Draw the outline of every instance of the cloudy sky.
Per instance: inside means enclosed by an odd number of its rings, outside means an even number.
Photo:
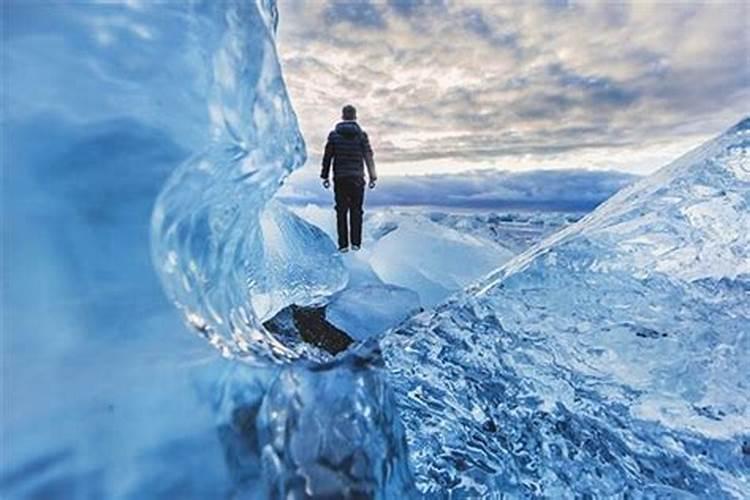
[[[279,49],[289,90],[306,139],[311,163],[317,165],[326,135],[339,116],[341,105],[353,102],[358,108],[360,121],[372,139],[380,174],[442,174],[473,170],[589,169],[647,173],[732,125],[750,110],[750,2],[577,3],[560,0],[541,2],[482,2],[435,0],[352,1],[280,0]]]
[[[367,206],[386,207],[425,206],[487,210],[541,210],[587,212],[636,179],[633,175],[624,172],[574,169],[535,170],[513,172],[507,170],[484,169],[447,173],[432,173],[428,175],[389,175],[376,190],[367,193]],[[331,193],[321,188],[316,169],[311,167],[295,175],[293,182],[286,184],[280,193],[280,198],[293,204],[304,205],[309,203],[319,205],[331,205]]]

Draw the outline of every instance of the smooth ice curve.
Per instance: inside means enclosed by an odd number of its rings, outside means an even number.
[[[152,257],[165,290],[193,328],[227,356],[237,356],[247,361],[287,361],[302,357],[325,360],[326,355],[291,339],[281,340],[269,333],[261,324],[291,302],[304,305],[336,292],[346,284],[346,272],[330,239],[323,232],[270,200],[287,175],[305,162],[305,148],[282,78],[274,43],[277,15],[275,2],[221,2],[193,12],[192,26],[208,31],[197,33],[194,42],[208,47],[205,67],[209,69],[207,90],[209,141],[174,171],[158,197],[152,219]]]

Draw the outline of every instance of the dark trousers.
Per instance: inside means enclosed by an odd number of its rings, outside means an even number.
[[[338,243],[339,248],[344,248],[349,246],[349,236],[351,230],[351,245],[361,246],[363,203],[365,182],[364,178],[356,177],[343,177],[334,180],[335,207],[337,215],[337,221]]]

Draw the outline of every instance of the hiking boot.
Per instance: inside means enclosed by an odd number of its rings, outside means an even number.
[[[352,247],[351,247],[353,251],[358,251],[360,250],[360,246],[358,245],[352,245]]]
[[[349,249],[348,247],[341,247],[343,248],[339,248],[339,252],[342,253],[346,253],[350,250]]]

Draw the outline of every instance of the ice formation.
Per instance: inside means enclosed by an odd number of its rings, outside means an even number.
[[[475,224],[483,224],[483,216],[460,217],[434,213],[400,212],[393,210],[376,210],[366,213],[363,238],[363,251],[343,259],[349,273],[349,287],[365,284],[395,286],[416,292],[421,307],[432,307],[452,294],[494,270],[519,252],[518,248],[528,248],[530,240],[539,241],[541,231],[534,225],[521,223],[504,231],[502,236],[514,239],[512,250],[503,242],[500,233],[483,231]],[[293,211],[304,219],[324,229],[332,238],[336,237],[335,220],[331,210],[309,205],[304,207],[292,207]],[[378,294],[382,297],[388,294],[385,289],[379,289]],[[439,220],[448,219],[441,224],[431,219],[430,215]],[[547,217],[539,215],[539,222],[543,222]]]
[[[267,498],[370,498],[407,499],[416,495],[408,462],[406,444],[392,393],[381,370],[376,368],[369,354],[365,359],[352,355],[343,363],[318,370],[290,367],[283,370],[268,390],[260,408],[257,422],[259,447]]]
[[[524,251],[545,237],[579,220],[584,214],[574,212],[570,213],[552,212],[499,212],[477,213],[455,213],[431,212],[426,215],[434,222],[477,237],[493,241],[509,250],[515,255]]]
[[[370,261],[375,272],[386,282],[398,285],[418,292],[423,306],[432,307],[452,293],[462,288],[503,264],[513,256],[512,252],[492,242],[436,224],[424,217],[412,217],[402,221],[395,231],[387,233],[375,243]]]
[[[260,323],[289,303],[313,303],[333,295],[332,317],[359,332],[400,320],[415,303],[413,294],[382,277],[422,292],[460,287],[477,278],[456,265],[469,251],[486,270],[510,257],[527,239],[508,250],[474,243],[490,239],[480,219],[423,217],[374,222],[365,260],[340,259],[327,235],[271,200],[277,187],[304,159],[304,149],[280,74],[273,38],[277,20],[275,3],[263,0],[177,3],[10,3],[4,6],[4,125],[3,231],[10,243],[3,255],[3,398],[0,494],[5,498],[202,498],[350,492],[385,498],[509,496],[745,496],[748,489],[748,279],[748,120],[657,174],[621,193],[590,216],[511,261],[480,284],[336,360],[287,339],[272,338]],[[165,289],[191,323],[221,351],[254,364],[220,359],[206,343],[184,335],[171,305],[164,300],[149,259],[149,218],[157,195],[151,237],[153,257]],[[407,246],[426,242],[435,250],[426,263],[413,257],[393,262]],[[373,282],[384,304],[397,300],[404,310],[364,310]],[[271,364],[301,357],[323,364]]]
[[[630,494],[650,495],[745,496],[750,478],[747,467],[750,420],[750,389],[748,385],[750,306],[750,255],[750,119],[746,119],[726,133],[614,196],[582,221],[554,235],[508,263],[491,276],[431,312],[421,314],[385,338],[381,345],[407,433],[411,460],[420,490],[468,497],[493,494],[563,496],[587,494],[597,496]]]
[[[156,196],[171,171],[207,136],[209,123],[202,49],[210,51],[224,14],[212,2],[188,4],[135,2],[9,2],[2,3],[2,178],[2,323],[2,410],[0,420],[0,497],[5,499],[48,498],[207,498],[231,488],[208,396],[214,389],[196,392],[196,385],[213,386],[226,364],[206,342],[187,334],[155,277],[149,250],[149,221]]]
[[[385,332],[390,328],[397,325],[421,310],[419,295],[414,291],[399,286],[374,283],[370,283],[346,289],[336,296],[329,304],[326,311],[326,318],[334,325],[349,333],[354,339],[361,341]]]
[[[282,79],[274,42],[277,17],[275,4],[238,1],[207,6],[211,15],[196,20],[210,22],[209,29],[216,30],[216,46],[208,53],[207,67],[211,68],[206,102],[210,119],[210,141],[172,174],[156,202],[152,224],[152,257],[170,298],[177,304],[190,324],[224,354],[242,356],[252,360],[287,360],[299,358],[304,347],[290,340],[286,344],[265,329],[261,323],[289,304],[309,304],[345,286],[346,274],[331,240],[320,231],[287,211],[281,204],[267,204],[288,174],[305,161],[304,145]]]
[[[236,303],[250,304],[259,321],[289,300],[306,302],[326,287],[326,294],[345,283],[345,274],[328,237],[284,210],[265,203],[287,171],[304,159],[304,150],[278,71],[273,42],[277,7],[271,2],[5,2],[2,6],[3,109],[2,258],[3,363],[0,480],[0,498],[209,498],[230,494],[236,486],[224,457],[232,443],[222,442],[211,404],[221,393],[227,365],[206,342],[187,334],[160,286],[150,257],[149,222],[160,188],[168,183],[157,215],[155,254],[158,264],[175,265],[164,284],[190,306],[200,300],[193,323],[212,327],[215,319],[201,307],[225,292],[216,279],[234,255],[240,262],[251,251],[264,253],[264,259],[244,275],[251,280],[257,271],[264,278],[237,289]],[[272,368],[254,366],[242,391],[263,396]],[[220,204],[220,189],[242,196],[251,185],[262,198],[250,207]],[[176,236],[185,253],[173,259],[160,237]],[[304,255],[298,247],[270,245],[273,238],[287,239],[291,234],[306,244]],[[235,241],[210,240],[208,236],[225,229],[235,221]],[[167,209],[179,206],[195,216],[190,223]],[[227,167],[215,181],[203,183],[221,162]],[[195,295],[188,296],[183,286],[200,277]],[[326,276],[317,275],[307,259],[317,259]],[[267,131],[276,126],[258,149],[257,131]],[[254,221],[247,234],[239,234],[244,221]],[[189,268],[182,283],[176,281],[184,263]],[[272,276],[299,287],[278,286]],[[269,169],[251,168],[270,158]],[[238,297],[251,286],[260,293]],[[265,229],[266,239],[249,242]],[[294,258],[305,270],[287,265]],[[240,344],[228,340],[230,351]],[[180,198],[189,191],[195,199]]]

